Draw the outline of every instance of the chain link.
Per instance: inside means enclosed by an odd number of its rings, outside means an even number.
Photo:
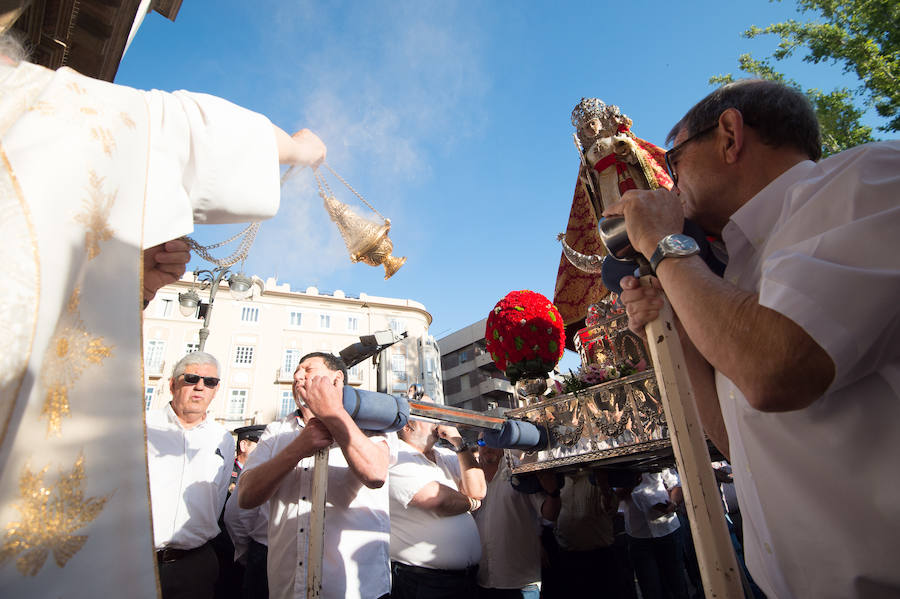
[[[260,226],[259,221],[251,224],[242,231],[228,239],[211,245],[203,246],[189,236],[183,238],[198,255],[207,261],[221,267],[229,267],[245,259],[254,241]],[[381,219],[387,220],[329,165],[324,161],[322,164],[361,201]],[[238,247],[230,256],[223,258],[216,258],[210,254],[209,250],[218,248],[234,241],[243,235],[243,238]],[[320,195],[323,199],[328,196],[334,197],[333,192],[325,179],[321,174],[318,167],[314,167],[313,172]],[[296,171],[298,165],[293,165],[283,175],[280,182],[282,186]]]

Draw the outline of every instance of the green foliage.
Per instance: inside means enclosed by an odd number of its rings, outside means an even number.
[[[860,119],[867,107],[874,107],[878,114],[889,121],[878,129],[887,132],[900,131],[900,18],[900,3],[895,0],[798,0],[799,11],[819,13],[817,20],[803,23],[794,20],[773,24],[763,28],[753,26],[744,32],[744,37],[751,39],[764,35],[777,35],[781,39],[771,58],[782,61],[802,47],[806,52],[803,61],[816,64],[825,60],[842,66],[845,73],[855,73],[861,83],[855,90],[841,89],[826,93],[814,88],[805,90],[795,81],[776,71],[768,60],[757,60],[747,53],[739,58],[740,70],[757,77],[779,81],[792,86],[806,94],[816,110],[823,133],[823,149],[826,155],[873,140],[871,127],[862,126]],[[711,78],[709,82],[723,84],[734,79],[730,74]],[[863,108],[857,107],[853,101],[858,98],[862,101]]]

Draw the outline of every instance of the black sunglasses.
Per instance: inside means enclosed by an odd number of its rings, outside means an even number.
[[[185,382],[194,386],[201,378],[205,386],[210,388],[215,387],[219,384],[220,380],[219,378],[210,376],[201,376],[197,374],[185,373],[182,375]]]
[[[666,169],[673,182],[673,185],[677,186],[678,178],[673,165],[673,158],[677,152],[684,148],[685,145],[692,141],[696,140],[719,127],[717,121],[715,124],[708,127],[689,137],[666,152],[665,151],[664,160]]]

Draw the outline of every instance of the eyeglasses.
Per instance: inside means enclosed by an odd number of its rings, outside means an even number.
[[[188,373],[184,373],[183,376],[184,381],[188,384],[195,385],[201,378],[205,386],[210,388],[215,387],[219,384],[220,380],[219,378],[210,376],[201,376],[197,374]]]
[[[677,186],[678,178],[673,165],[673,159],[677,152],[684,148],[685,145],[692,141],[694,141],[719,127],[717,121],[715,124],[708,127],[689,137],[666,152],[665,151],[664,159],[667,172],[671,178],[675,186]]]

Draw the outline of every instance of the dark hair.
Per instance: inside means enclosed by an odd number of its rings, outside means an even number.
[[[303,356],[298,363],[298,365],[308,359],[317,357],[322,358],[327,368],[332,371],[336,372],[340,371],[343,375],[343,383],[348,384],[349,378],[347,366],[341,358],[332,354],[324,352],[312,352]]]
[[[714,124],[722,113],[731,107],[740,111],[745,123],[756,131],[763,143],[774,147],[789,146],[805,152],[814,162],[822,156],[822,145],[818,122],[814,110],[806,97],[795,89],[777,82],[757,79],[742,79],[718,88],[690,109],[668,134],[667,143],[671,144],[681,130],[685,129],[688,135],[693,135]]]

